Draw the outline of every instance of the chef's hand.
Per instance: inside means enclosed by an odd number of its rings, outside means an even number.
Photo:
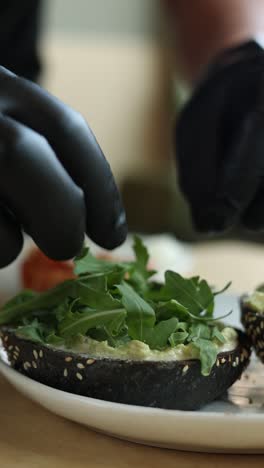
[[[191,98],[181,113],[176,130],[176,153],[178,165],[180,186],[189,203],[195,227],[201,232],[222,231],[241,221],[246,228],[254,230],[264,229],[264,51],[258,44],[252,41],[225,52],[216,59],[198,85]]]
[[[82,246],[85,233],[96,243],[105,248],[112,249],[124,241],[127,232],[124,210],[109,166],[91,130],[80,115],[38,86],[13,74],[0,66],[0,267],[7,265],[19,254],[23,244],[22,230],[26,231],[46,255],[54,259],[63,260],[71,258],[79,252]]]

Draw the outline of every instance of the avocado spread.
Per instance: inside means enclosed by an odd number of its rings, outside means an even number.
[[[110,346],[107,341],[100,342],[87,336],[83,336],[78,343],[76,343],[72,349],[67,348],[68,351],[73,351],[82,354],[87,354],[93,357],[118,359],[127,360],[154,361],[166,361],[192,359],[199,358],[199,351],[190,343],[186,345],[180,344],[174,347],[168,347],[162,350],[151,349],[148,345],[138,340],[133,340],[121,346],[115,348]],[[226,340],[224,344],[215,339],[214,341],[218,349],[218,353],[232,350],[236,348],[238,342],[237,337],[237,333],[232,327],[225,327],[220,331]],[[65,349],[63,346],[59,349]]]
[[[246,297],[243,302],[244,302],[244,305],[255,311],[260,313],[264,313],[264,292],[256,290],[251,294]]]

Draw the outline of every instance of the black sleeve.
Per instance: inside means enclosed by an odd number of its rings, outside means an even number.
[[[38,53],[38,42],[40,30],[40,18],[41,14],[42,0],[0,0],[0,64],[17,74],[31,80],[37,81],[40,71],[40,61]]]

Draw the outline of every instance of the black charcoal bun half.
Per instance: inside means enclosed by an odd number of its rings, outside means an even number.
[[[251,341],[254,349],[256,353],[260,360],[264,363],[264,314],[258,312],[245,303],[243,296],[240,301],[241,307],[241,321],[244,327],[246,333],[248,337]]]
[[[103,358],[69,352],[53,348],[24,339],[16,335],[13,329],[2,327],[1,332],[3,345],[8,355],[9,361],[12,367],[21,373],[37,381],[60,390],[76,394],[109,401],[134,405],[172,409],[187,410],[195,410],[219,397],[239,378],[249,362],[250,354],[250,342],[245,334],[238,330],[238,346],[232,351],[219,353],[217,360],[209,376],[202,376],[200,360],[164,361],[139,361]]]

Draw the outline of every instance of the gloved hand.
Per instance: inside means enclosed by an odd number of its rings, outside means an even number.
[[[93,241],[105,248],[112,249],[124,241],[127,231],[124,210],[110,168],[92,132],[80,115],[38,86],[13,74],[0,66],[0,266],[3,267],[16,258],[23,245],[22,230],[26,231],[46,255],[54,259],[64,260],[72,257],[81,250],[85,231]]]
[[[247,228],[254,230],[264,229],[264,52],[261,46],[252,40],[236,48],[228,50],[216,58],[197,86],[191,98],[180,115],[176,131],[176,155],[178,163],[180,186],[189,203],[195,227],[201,232],[220,231],[240,222]]]

